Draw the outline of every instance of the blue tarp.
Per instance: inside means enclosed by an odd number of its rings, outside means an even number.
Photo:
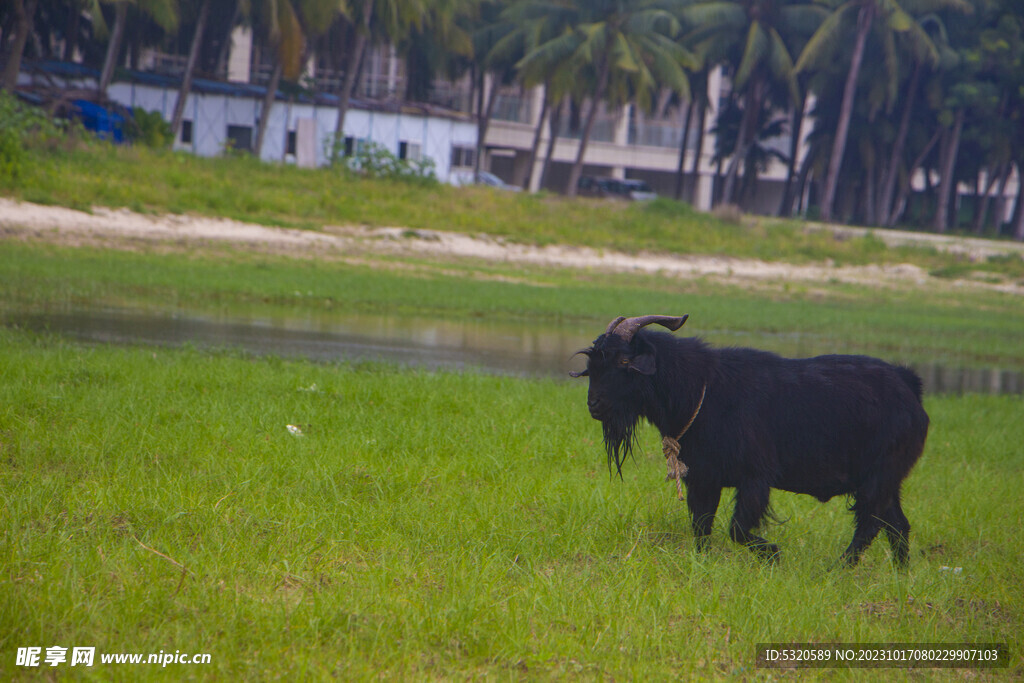
[[[125,142],[124,130],[126,119],[120,113],[84,99],[79,99],[72,102],[75,119],[79,119],[87,130],[93,131],[102,139],[107,139],[117,143]]]

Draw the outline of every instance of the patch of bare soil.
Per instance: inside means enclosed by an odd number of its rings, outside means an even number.
[[[71,246],[91,246],[135,250],[187,250],[217,245],[257,252],[285,254],[297,257],[363,260],[373,255],[489,262],[598,271],[647,273],[682,279],[706,277],[735,284],[763,282],[850,283],[884,287],[979,288],[1024,294],[1024,287],[1017,283],[970,279],[953,281],[932,277],[923,269],[913,264],[842,266],[827,263],[806,265],[722,257],[648,253],[635,254],[562,245],[538,246],[509,243],[499,238],[440,231],[329,225],[322,232],[270,227],[224,219],[174,215],[149,216],[122,209],[94,208],[91,213],[0,198],[0,238],[36,240]]]

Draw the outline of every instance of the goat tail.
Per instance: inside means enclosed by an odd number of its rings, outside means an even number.
[[[899,365],[896,369],[899,376],[910,389],[912,390],[919,402],[923,402],[923,383],[920,377],[910,368]]]

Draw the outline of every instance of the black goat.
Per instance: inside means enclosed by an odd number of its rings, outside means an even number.
[[[852,494],[856,526],[853,539],[840,560],[852,566],[884,527],[897,563],[904,566],[908,558],[910,525],[900,506],[900,485],[922,453],[930,421],[922,405],[922,381],[913,371],[866,356],[836,355],[790,360],[768,352],[742,348],[711,348],[701,340],[642,329],[655,322],[675,332],[689,317],[647,316],[615,319],[584,353],[588,358],[586,370],[571,375],[589,377],[588,405],[591,416],[602,422],[606,451],[621,475],[621,464],[631,450],[638,421],[644,417],[665,436],[666,456],[674,459],[673,446],[678,445],[678,465],[670,460],[669,471],[684,479],[697,549],[705,550],[723,487],[737,489],[729,536],[767,559],[777,560],[779,547],[754,534],[767,512],[771,487],[812,496],[823,502],[839,494]]]

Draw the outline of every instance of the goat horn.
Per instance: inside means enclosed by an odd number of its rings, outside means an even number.
[[[625,316],[619,316],[612,321],[608,326],[605,332],[606,335],[611,334],[616,327],[621,323],[627,319]]]
[[[649,315],[631,318],[621,317],[612,322],[605,334],[613,333],[629,342],[638,330],[650,324],[658,324],[667,328],[672,331],[678,330],[687,320],[688,314],[679,317],[659,315]]]

